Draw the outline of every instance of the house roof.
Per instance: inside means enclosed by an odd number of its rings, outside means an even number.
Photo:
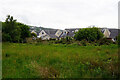
[[[58,37],[53,34],[49,34],[50,38],[56,38]]]
[[[110,33],[110,38],[116,38],[114,37],[118,36],[118,29],[109,29]]]
[[[75,33],[74,35],[74,32],[68,32],[67,36],[72,37],[74,37]]]
[[[50,34],[54,34],[54,36],[57,30],[51,29],[49,30],[43,30],[49,35]]]
[[[109,38],[116,38],[114,37],[118,36],[118,32],[120,32],[120,28],[119,30],[117,29],[106,28],[107,29],[110,31],[110,35]],[[101,27],[101,32],[104,33],[105,29],[105,28],[102,28]]]
[[[70,32],[81,29],[82,28],[73,28],[69,29],[64,29],[69,32]]]
[[[41,30],[37,32],[37,36],[39,36],[39,33],[43,30]]]
[[[49,30],[44,30],[47,34],[48,36],[49,34],[50,38],[57,38],[57,36],[55,34],[57,30],[55,29],[47,29]]]

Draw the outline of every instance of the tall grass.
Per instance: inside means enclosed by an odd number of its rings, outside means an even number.
[[[3,60],[3,78],[46,78],[112,78],[117,77],[118,73],[118,61],[117,63],[118,57],[118,46],[114,44],[107,46],[109,45],[97,46],[84,46],[72,45],[54,44],[49,44],[51,45],[45,44],[28,44],[10,43],[3,43],[2,50],[3,56],[2,54]]]

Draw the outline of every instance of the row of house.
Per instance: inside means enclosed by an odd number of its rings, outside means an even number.
[[[63,30],[57,29],[40,29],[37,33],[35,30],[31,30],[31,33],[33,33],[37,34],[37,37],[42,39],[43,40],[55,39],[59,39],[64,38],[67,36],[70,37],[74,37],[75,33],[76,32],[81,28],[75,28],[73,29],[67,29]],[[116,40],[116,36],[118,35],[118,29],[112,29],[104,28],[100,28],[101,32],[105,35],[103,36],[114,41]]]

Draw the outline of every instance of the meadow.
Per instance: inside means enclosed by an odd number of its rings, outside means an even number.
[[[116,78],[118,75],[118,47],[116,44],[97,46],[81,46],[73,44],[67,44],[69,45],[63,44],[33,44],[23,43],[25,44],[19,43],[3,43],[2,46],[2,68],[3,72],[2,74],[3,78]]]

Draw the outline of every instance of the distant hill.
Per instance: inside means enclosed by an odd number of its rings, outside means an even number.
[[[58,29],[48,28],[41,27],[33,26],[29,26],[31,31],[34,30],[37,32],[40,32],[42,30],[56,30]]]

